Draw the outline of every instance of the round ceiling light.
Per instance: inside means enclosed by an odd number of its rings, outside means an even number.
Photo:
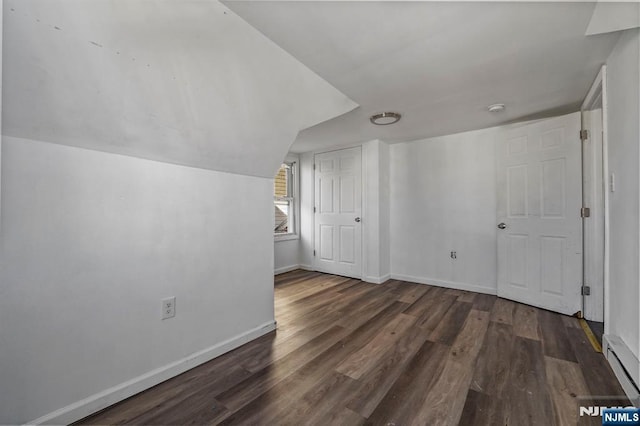
[[[488,106],[488,111],[494,113],[501,112],[505,110],[505,105],[503,104],[495,104]]]
[[[388,125],[393,124],[399,121],[401,117],[401,114],[394,112],[385,112],[377,114],[371,116],[370,119],[371,122],[376,125]]]

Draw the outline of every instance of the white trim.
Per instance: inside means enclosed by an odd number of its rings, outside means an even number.
[[[300,264],[299,266],[299,270],[300,269],[308,271],[315,271],[315,270],[312,265]]]
[[[424,284],[454,289],[469,291],[492,295],[497,295],[497,288],[493,287],[487,287],[469,283],[448,281],[438,280],[424,277],[420,277],[398,274],[391,273],[391,279],[393,279],[415,283]]]
[[[369,233],[372,232],[369,219],[369,212],[367,208],[368,204],[368,176],[370,173],[370,165],[368,159],[369,153],[371,148],[368,143],[360,143],[361,161],[361,217],[362,221],[361,230],[361,236],[360,241],[361,251],[360,280],[367,282],[366,274],[369,270]]]
[[[603,352],[629,400],[640,408],[640,393],[638,389],[640,385],[640,362],[620,337],[606,334],[603,337]]]
[[[290,197],[283,197],[283,199],[290,200],[292,212],[293,212],[291,223],[292,232],[284,234],[278,234],[274,232],[274,241],[276,242],[300,239],[301,228],[300,225],[301,204],[300,199],[300,159],[298,155],[294,154],[287,154],[286,159],[281,163],[289,165],[292,179],[292,193]]]
[[[315,155],[321,154],[338,151],[354,148],[361,147],[365,142],[361,142],[359,143],[351,144],[343,146],[336,146],[309,151],[309,152],[314,153],[313,154],[315,158]],[[379,140],[377,139],[371,139],[374,140]]]
[[[360,216],[362,222],[360,243],[361,247],[360,269],[357,275],[355,273],[351,278],[363,280],[365,267],[367,258],[364,244],[365,234],[365,225],[367,222],[365,207],[366,186],[365,175],[365,147],[363,143],[359,143],[352,146],[348,146],[340,148],[316,151],[312,151],[312,196],[314,212],[312,214],[313,219],[312,238],[311,236],[312,243],[312,266],[308,267],[310,271],[316,271],[329,274],[335,274],[335,271],[324,270],[318,265],[317,258],[313,253],[315,251],[319,251],[319,247],[316,247],[316,227],[317,217],[319,213],[315,211],[316,203],[316,163],[316,156],[328,153],[343,151],[345,150],[359,148],[361,161],[360,174],[361,185]]]
[[[295,270],[300,269],[302,269],[300,265],[288,265],[290,266],[286,266],[278,268],[274,270],[274,275],[278,275],[281,274]]]
[[[603,148],[602,159],[603,163],[604,207],[603,211],[604,219],[604,252],[603,256],[604,266],[604,334],[610,333],[610,307],[609,303],[610,285],[610,203],[609,176],[608,143],[608,107],[607,68],[605,64],[601,69],[602,77],[602,98],[603,114],[602,119],[603,141],[602,139]]]
[[[604,75],[605,77],[604,70],[606,69],[606,65],[603,65],[599,71],[581,105],[581,110],[586,110],[591,107],[595,97],[599,95],[601,91],[600,88],[601,83],[604,81]]]
[[[601,97],[602,101],[602,176],[603,196],[602,217],[604,228],[604,244],[602,256],[603,268],[603,308],[604,334],[610,334],[610,308],[609,304],[610,262],[610,248],[609,197],[610,195],[609,184],[608,151],[608,104],[607,81],[607,68],[604,64],[600,69],[581,105],[581,117],[584,112],[589,110],[597,97]],[[592,247],[585,247],[584,255],[583,269],[588,264],[594,263]],[[597,291],[594,285],[597,281],[597,277],[592,277],[587,271],[584,276],[587,281]],[[583,313],[589,314],[584,304],[584,295],[583,298]],[[595,224],[589,222],[589,226],[595,226]],[[584,180],[584,163],[582,166]],[[590,206],[593,210],[597,206]]]
[[[386,274],[386,275],[379,277],[367,276],[363,277],[362,281],[369,283],[377,284],[381,284],[384,283],[390,279],[391,279],[391,274]]]
[[[276,321],[270,321],[241,334],[215,345],[190,355],[172,363],[156,369],[137,377],[62,408],[27,423],[31,425],[48,424],[70,424],[96,412],[156,385],[217,357],[276,329]]]
[[[1,174],[2,164],[2,106],[2,44],[2,39],[3,27],[2,23],[3,15],[3,0],[0,0],[0,235],[2,235],[1,225],[2,223],[1,216],[2,218],[2,196],[1,192],[2,184],[1,186],[2,177],[1,179],[2,173]]]

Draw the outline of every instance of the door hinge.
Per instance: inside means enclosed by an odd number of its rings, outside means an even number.
[[[314,162],[313,166],[313,170],[316,170],[316,165]]]
[[[579,133],[579,137],[581,141],[584,141],[588,139],[588,130],[580,130]]]
[[[314,205],[313,212],[316,213],[316,208]]]
[[[590,286],[582,286],[581,289],[581,295],[585,296],[589,296],[590,294]]]
[[[586,207],[582,207],[580,213],[582,218],[586,218],[590,217],[590,208]]]
[[[316,254],[316,250],[313,251],[313,255],[315,258]]]

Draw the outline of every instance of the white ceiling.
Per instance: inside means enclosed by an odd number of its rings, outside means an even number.
[[[4,4],[3,53],[3,134],[215,170],[272,178],[300,130],[351,110],[358,106],[216,0],[165,0],[143,1],[121,0],[5,0]]]
[[[494,126],[502,123],[575,111],[618,38],[618,33],[584,36],[596,3],[419,2],[227,1],[227,5],[244,19],[360,105],[357,109],[301,132],[292,148],[295,153],[354,143],[378,138],[390,142],[406,141]],[[370,125],[368,116],[381,111],[396,111],[402,113],[403,119],[396,125],[383,127]],[[499,114],[489,114],[485,107],[496,102],[506,103],[508,110]]]

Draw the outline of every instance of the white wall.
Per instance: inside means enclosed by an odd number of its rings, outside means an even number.
[[[346,112],[357,105],[216,0],[161,0],[132,2],[127,0],[7,0],[4,5],[3,134],[2,158],[0,260],[0,424],[33,421],[68,423],[218,354],[267,330],[273,323],[273,176],[299,130]],[[161,297],[177,296],[177,318],[159,321]],[[199,167],[195,169],[167,163]]]
[[[380,245],[380,253],[379,276],[381,281],[390,276],[391,270],[391,259],[390,257],[391,249],[390,222],[391,210],[390,163],[390,146],[382,141],[379,148],[379,171],[380,193],[379,198],[380,202],[379,209],[379,217],[380,225],[379,229],[380,235],[379,239]]]
[[[640,38],[639,29],[624,31],[607,62],[608,108],[608,133],[609,173],[615,175],[616,191],[610,194],[610,265],[609,316],[610,322],[608,326],[610,333],[621,338],[637,359],[640,358],[640,293],[639,250],[640,234],[639,214],[640,210],[640,177],[639,173],[640,159],[640,131],[639,127],[640,107]],[[627,366],[628,369],[638,371],[638,367]]]
[[[363,150],[363,215],[362,219],[363,233],[363,280],[380,284],[390,278],[389,239],[389,145],[376,139],[362,144]]]
[[[275,240],[274,245],[274,274],[279,274],[300,268],[300,261],[299,257],[300,251],[300,241],[297,237],[296,239],[282,240]]]
[[[362,169],[363,181],[362,201],[363,205],[362,214],[362,221],[363,269],[363,280],[370,282],[381,282],[380,271],[380,205],[380,197],[381,193],[380,182],[380,145],[383,143],[378,140],[375,140],[362,144]]]
[[[390,277],[416,282],[427,282],[491,293],[496,291],[496,179],[494,139],[498,128],[437,138],[391,145],[378,140],[363,143],[363,279],[372,282],[383,282]],[[301,173],[302,229],[300,251],[300,263],[305,267],[313,266],[313,209],[314,191],[313,152],[301,154]],[[459,252],[455,264],[448,255],[451,250]]]
[[[273,322],[273,180],[186,167],[5,136],[2,148],[2,269],[0,273],[0,338],[2,356],[0,366],[0,425],[27,422],[149,372]],[[161,298],[176,296],[176,318],[161,321]]]
[[[2,79],[3,69],[2,63],[3,57],[3,22],[4,0],[0,0],[0,225],[1,227],[1,216],[2,208],[1,210],[2,200],[1,194],[2,180],[1,166],[2,162],[2,142],[1,138],[2,130],[2,85],[3,77]],[[0,235],[2,231],[0,227]],[[0,260],[0,267],[1,265],[1,258]]]
[[[435,283],[447,286],[492,293],[496,291],[497,270],[496,247],[497,243],[496,224],[496,191],[495,136],[499,128],[490,129],[392,145],[390,147],[390,199],[391,277],[417,282]],[[450,258],[450,251],[457,251],[457,261]]]

